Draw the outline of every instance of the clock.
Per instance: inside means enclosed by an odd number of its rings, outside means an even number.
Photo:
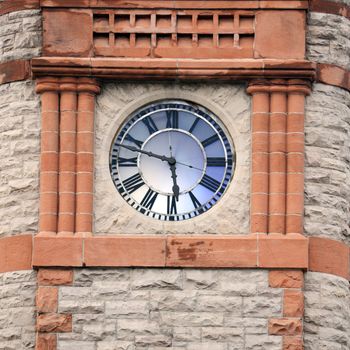
[[[119,193],[129,205],[145,216],[164,221],[180,221],[193,218],[204,213],[214,206],[224,194],[229,185],[235,170],[235,153],[233,145],[224,127],[215,115],[201,106],[183,101],[173,100],[166,100],[147,105],[133,113],[121,127],[115,136],[111,146],[109,164],[112,181]]]

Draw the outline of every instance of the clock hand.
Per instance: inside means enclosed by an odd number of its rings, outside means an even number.
[[[176,161],[176,163],[181,165],[184,166],[189,167],[189,168],[198,170],[202,172],[203,172],[204,169],[201,169],[194,166],[182,163],[183,162]]]
[[[178,201],[179,194],[180,190],[176,180],[177,177],[176,172],[176,163],[170,163],[169,161],[170,169],[172,174],[171,176],[173,180],[173,186],[172,188],[176,201]]]
[[[176,200],[178,201],[178,198],[180,190],[176,180],[177,177],[176,172],[176,165],[175,167],[176,162],[175,158],[172,157],[170,158],[163,155],[154,154],[154,153],[142,150],[137,148],[133,146],[124,145],[119,143],[114,144],[120,147],[123,147],[134,152],[136,152],[140,153],[159,159],[163,161],[167,161],[170,167],[171,172],[172,174],[171,176],[173,180],[173,185],[172,189]]]
[[[150,156],[148,157],[153,157],[159,159],[163,161],[167,161],[169,164],[175,162],[175,160],[174,158],[170,158],[163,155],[154,154],[154,153],[142,150],[133,146],[124,145],[119,143],[115,143],[117,146],[125,148],[131,151],[140,153]]]

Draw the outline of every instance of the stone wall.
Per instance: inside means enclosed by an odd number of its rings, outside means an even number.
[[[268,287],[268,271],[240,270],[146,269],[83,269],[74,271],[74,282],[72,286],[60,286],[58,308],[59,313],[73,313],[73,333],[63,333],[58,335],[58,350],[80,349],[89,350],[163,350],[167,349],[180,350],[254,350],[258,349],[281,350],[281,336],[269,336],[267,330],[269,317],[280,317],[282,312],[282,289]]]
[[[34,93],[34,82],[28,81],[0,85],[0,160],[0,215],[1,219],[0,226],[0,237],[15,234],[27,232],[37,232],[39,197],[39,166],[40,144],[40,122],[39,97]]]
[[[349,35],[350,29],[350,20],[345,17],[336,15],[314,12],[310,12],[308,21],[307,44],[307,51],[306,55],[307,59],[320,63],[325,63],[338,65],[344,67],[342,68],[350,69],[350,39]]]
[[[35,307],[36,279],[36,273],[33,271],[19,271],[0,274],[0,349],[13,350],[17,350],[34,349],[35,343],[35,318],[36,314]]]
[[[244,85],[235,84],[178,84],[174,83],[160,84],[126,84],[103,84],[101,94],[97,97],[96,118],[95,165],[95,230],[96,234],[127,233],[131,234],[140,233],[165,233],[183,233],[202,234],[206,233],[225,234],[247,234],[249,230],[250,157],[250,97],[246,94]],[[123,121],[136,109],[150,102],[168,98],[183,99],[200,104],[210,110],[220,118],[231,135],[237,154],[237,162],[236,171],[232,182],[222,199],[208,212],[196,218],[182,222],[170,223],[160,223],[154,219],[146,217],[136,211],[124,201],[113,185],[109,171],[108,158],[111,145],[114,136]]]
[[[340,88],[321,84],[314,84],[312,94],[307,98],[305,131],[306,139],[305,200],[305,233],[310,236],[323,236],[350,243],[350,93]]]
[[[349,282],[340,277],[322,273],[308,272],[305,276],[305,305],[304,332],[305,350],[348,350],[350,347],[350,299]]]
[[[0,63],[17,59],[27,59],[41,55],[42,39],[41,10],[25,10],[10,13],[0,16]]]

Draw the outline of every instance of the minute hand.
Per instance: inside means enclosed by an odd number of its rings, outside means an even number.
[[[170,158],[163,155],[154,154],[153,152],[150,152],[142,150],[133,146],[124,145],[119,143],[115,143],[115,145],[125,148],[131,151],[140,153],[150,156],[148,157],[153,157],[159,159],[163,161],[166,161],[170,163],[174,163],[174,158]]]

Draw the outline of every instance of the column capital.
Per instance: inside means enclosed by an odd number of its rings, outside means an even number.
[[[40,94],[46,92],[56,92],[58,93],[60,89],[59,82],[59,78],[55,77],[45,77],[41,78],[38,78],[36,81],[36,93]]]
[[[247,88],[247,93],[251,94],[262,93],[280,92],[289,93],[293,92],[294,93],[300,93],[306,95],[310,94],[311,90],[311,83],[309,80],[299,79],[263,79],[259,80],[252,80],[249,84]]]
[[[100,90],[100,85],[96,79],[86,78],[78,78],[78,83],[77,88],[78,92],[84,92],[92,94],[99,94],[101,89]]]

